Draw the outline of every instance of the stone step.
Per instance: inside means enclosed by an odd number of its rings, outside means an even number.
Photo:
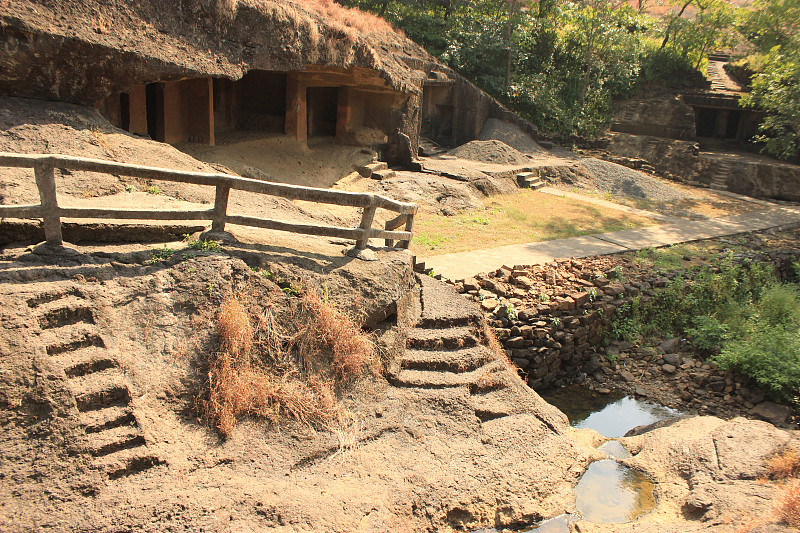
[[[463,373],[473,371],[495,358],[489,349],[483,346],[474,346],[474,347],[451,350],[423,350],[407,349],[401,359],[400,367],[404,369],[415,370],[447,371],[454,373]]]
[[[469,372],[451,372],[439,370],[424,370],[402,369],[387,376],[390,383],[396,387],[414,387],[426,389],[441,389],[453,387],[480,387],[482,382],[491,381],[492,375],[496,374],[505,370],[505,365],[500,361],[492,361]]]
[[[388,169],[383,169],[385,170],[380,170],[372,172],[371,179],[382,181],[383,180],[392,178],[396,176],[396,172]]]
[[[519,187],[526,187],[528,182],[531,180],[535,180],[539,179],[538,174],[533,172],[519,172],[516,176],[517,183]]]
[[[55,286],[46,282],[37,282],[37,288],[40,284],[43,287],[50,285],[50,288],[42,288],[39,293],[27,299],[26,303],[30,308],[35,309],[55,301],[63,299],[72,296],[76,296],[80,293],[73,287],[66,288],[62,286]]]
[[[88,411],[80,414],[79,421],[87,433],[95,433],[113,428],[124,426],[135,426],[136,422],[134,414],[129,408],[120,406],[114,406],[92,411]]]
[[[376,161],[365,165],[356,167],[357,172],[362,176],[366,178],[371,177],[374,172],[382,171],[388,169],[388,164],[385,162]]]
[[[124,476],[135,474],[164,463],[165,462],[156,455],[148,450],[145,446],[140,446],[122,450],[95,459],[94,466],[104,472],[112,479],[117,479]]]
[[[38,319],[39,324],[42,329],[51,329],[83,322],[93,324],[94,322],[91,306],[91,302],[76,296],[67,296],[41,305],[37,308],[39,314]]]
[[[104,371],[92,373],[70,380],[69,385],[76,399],[78,410],[82,412],[101,409],[114,406],[126,405],[130,399],[129,392],[122,373],[114,368]]]
[[[40,338],[45,345],[48,355],[54,356],[83,348],[92,347],[104,347],[103,342],[99,335],[97,327],[92,324],[80,322],[78,323],[55,328],[42,331]]]
[[[88,448],[91,454],[96,457],[110,454],[122,450],[144,445],[145,441],[144,437],[140,430],[136,427],[130,426],[120,426],[88,435]]]
[[[117,362],[109,356],[106,349],[94,346],[84,347],[73,351],[67,351],[52,357],[61,366],[68,377],[78,377],[116,367],[118,366]]]
[[[441,282],[429,276],[417,274],[417,278],[421,286],[422,313],[416,326],[424,328],[444,328],[458,326],[478,325],[483,324],[484,317],[478,307],[457,293],[452,286]]]
[[[426,388],[433,389],[465,386],[474,387],[480,387],[482,381],[491,379],[491,375],[505,369],[501,361],[493,361],[469,372],[456,373],[445,371],[423,370],[404,369],[388,376],[389,382],[398,387]]]
[[[478,340],[473,327],[465,326],[448,328],[414,328],[409,331],[407,335],[406,344],[407,348],[424,349],[439,349],[443,348],[448,349],[474,346],[478,344]]]

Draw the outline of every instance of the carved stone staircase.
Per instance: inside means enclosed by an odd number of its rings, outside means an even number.
[[[91,300],[83,296],[78,289],[41,293],[27,302],[41,329],[40,337],[46,348],[47,353],[63,371],[77,406],[80,424],[86,433],[88,450],[94,458],[93,464],[113,479],[143,471],[164,462],[148,449],[145,439],[130,405],[131,397],[123,372],[102,338],[96,324]]]
[[[522,188],[528,188],[536,190],[540,189],[546,185],[545,181],[535,172],[521,172],[516,175],[518,184]]]
[[[484,337],[484,320],[480,310],[455,292],[452,287],[426,275],[418,275],[421,292],[421,316],[407,333],[405,353],[389,372],[388,377],[390,383],[397,387],[424,389],[438,389],[466,386],[473,393],[506,387],[508,376],[503,376],[509,369],[507,365],[487,344]]]

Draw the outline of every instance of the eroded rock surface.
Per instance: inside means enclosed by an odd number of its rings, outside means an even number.
[[[341,397],[352,416],[351,425],[327,429],[290,422],[273,427],[259,420],[242,420],[226,442],[196,416],[195,401],[203,386],[204,354],[213,349],[214,310],[225,296],[245,286],[290,299],[256,268],[270,269],[272,278],[304,274],[329,290],[339,309],[383,302],[399,304],[399,323],[382,322],[377,330],[403,336],[403,326],[436,327],[437,321],[456,320],[480,333],[480,315],[449,287],[426,277],[421,284],[435,298],[426,306],[419,296],[398,300],[398,294],[414,294],[407,254],[379,252],[380,261],[367,263],[332,257],[324,268],[303,257],[281,269],[252,253],[242,255],[248,263],[224,253],[176,254],[166,261],[144,261],[147,253],[82,255],[44,260],[8,252],[2,257],[0,412],[2,416],[0,514],[11,531],[136,530],[201,529],[227,531],[262,529],[313,531],[416,531],[529,523],[570,509],[573,486],[594,452],[571,439],[566,417],[525,386],[497,353],[487,348],[493,375],[467,383],[390,385],[384,378],[367,379]],[[79,371],[73,362],[86,350],[93,350]],[[416,350],[442,353],[423,339]],[[460,367],[430,372],[461,372]]]

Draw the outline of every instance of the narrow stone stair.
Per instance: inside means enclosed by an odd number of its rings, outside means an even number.
[[[727,190],[727,186],[730,170],[730,163],[727,161],[718,161],[717,166],[712,177],[710,188],[723,191]]]
[[[406,348],[403,355],[388,374],[389,383],[397,387],[421,389],[438,389],[458,387],[467,387],[474,392],[505,386],[509,367],[487,344],[483,338],[483,317],[479,309],[455,292],[452,287],[428,276],[418,274],[417,278],[421,288],[421,315],[406,335]]]
[[[396,175],[395,171],[389,169],[388,164],[385,162],[376,161],[357,168],[357,170],[362,177],[378,180],[390,179]]]
[[[144,436],[130,406],[130,393],[123,373],[103,341],[95,321],[91,300],[83,297],[76,289],[67,291],[43,293],[28,300],[28,305],[34,313],[41,329],[40,337],[46,348],[47,353],[65,373],[68,386],[74,397],[79,414],[79,421],[86,434],[88,450],[94,457],[93,465],[114,479],[139,472],[164,462],[148,450]]]
[[[537,190],[545,186],[546,184],[537,173],[531,172],[522,172],[517,174],[517,179],[518,185],[522,188],[528,188],[532,189]]]

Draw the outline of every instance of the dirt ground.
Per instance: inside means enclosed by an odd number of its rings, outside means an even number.
[[[381,376],[368,377],[339,395],[352,417],[347,425],[314,428],[291,421],[273,425],[255,417],[242,419],[227,441],[197,416],[196,401],[207,378],[203,361],[214,347],[215,313],[222,299],[255,278],[264,286],[265,272],[292,281],[313,279],[340,309],[356,314],[371,325],[388,353],[404,349],[403,324],[420,313],[408,251],[377,250],[378,262],[353,261],[342,253],[353,243],[232,227],[238,241],[213,252],[186,248],[187,244],[79,246],[77,254],[36,255],[21,244],[3,247],[0,265],[0,522],[7,531],[442,531],[529,524],[573,509],[572,488],[590,461],[601,456],[593,447],[604,439],[574,435],[563,415],[520,382],[509,366],[501,371],[514,385],[505,389],[418,388],[393,385]],[[212,171],[209,166],[170,146],[135,137],[110,127],[98,113],[69,105],[6,99],[0,101],[0,149],[33,153],[63,153],[173,168]],[[701,494],[691,491],[675,451],[719,441],[720,422],[670,433],[669,465],[652,458],[664,456],[663,441],[649,440],[630,444],[644,454],[638,467],[653,473],[662,487],[660,512],[640,522],[655,532],[665,520],[676,531],[726,531],[746,518],[735,514],[704,522],[681,512],[682,505],[699,501]],[[63,204],[185,206],[212,202],[209,188],[133,181],[116,177],[64,172],[58,178]],[[460,211],[509,186],[509,178],[476,170],[476,175],[460,181],[429,173],[430,181],[411,187],[415,174],[400,174],[397,183],[352,179],[347,186],[423,198],[431,209]],[[721,487],[735,476],[742,455],[727,454],[716,472],[706,472],[707,454],[697,453],[685,456],[706,489],[715,491],[705,500],[709,508],[764,510],[771,504],[751,484],[732,496],[704,481],[719,474]],[[359,214],[313,208],[306,204],[232,193],[230,205],[234,211],[291,220],[356,224]],[[734,432],[737,442],[768,435],[746,472],[759,474],[763,459],[789,441],[788,433],[746,423]],[[5,170],[0,185],[2,204],[38,201],[29,174]],[[455,311],[470,305],[464,300],[436,304]],[[292,298],[291,282],[287,291],[272,290],[280,297]],[[259,151],[244,139],[245,154]],[[258,158],[230,162],[247,166]]]
[[[177,145],[178,149],[209,165],[220,164],[245,177],[298,185],[328,188],[359,166],[369,163],[375,158],[376,152],[363,148],[337,144],[329,138],[310,138],[308,145],[298,142],[286,135],[255,132],[233,132],[217,136],[216,146],[188,143]]]

